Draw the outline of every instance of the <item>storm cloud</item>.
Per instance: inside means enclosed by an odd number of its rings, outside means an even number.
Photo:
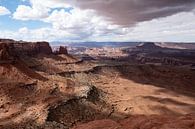
[[[195,7],[195,0],[74,0],[70,2],[70,3],[75,5],[82,9],[91,9],[95,10],[98,14],[103,16],[114,23],[115,24],[126,26],[130,26],[135,24],[139,22],[148,21],[153,19],[158,18],[169,16],[177,13],[182,12],[192,11]]]
[[[194,42],[195,38],[194,36],[195,30],[192,28],[195,28],[195,0],[40,0],[25,0],[26,4],[18,3],[17,8],[8,8],[8,10],[16,10],[12,14],[12,19],[6,18],[9,20],[16,20],[28,23],[27,26],[23,26],[16,31],[10,31],[9,29],[5,31],[0,30],[0,35],[6,38],[17,38],[25,40],[29,39],[34,40],[57,40],[80,41],[148,41],[171,42],[169,41],[178,42]],[[27,21],[39,21],[40,27],[33,29],[29,27],[32,23]],[[8,24],[11,22],[6,22],[2,24]],[[10,18],[10,14],[5,16]]]

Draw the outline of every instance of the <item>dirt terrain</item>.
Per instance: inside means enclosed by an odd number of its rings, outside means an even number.
[[[153,128],[172,129],[191,129],[195,128],[195,94],[195,72],[189,67],[183,67],[187,64],[176,67],[170,64],[164,65],[157,65],[140,62],[137,60],[132,63],[128,57],[126,61],[110,60],[84,60],[68,54],[65,47],[60,47],[59,51],[52,52],[51,48],[47,42],[30,43],[26,42],[21,43],[17,41],[9,40],[0,40],[0,128],[5,129],[13,129],[17,128],[32,129],[66,129],[70,128],[77,129],[132,129],[149,129]],[[133,54],[138,52],[136,49]],[[192,65],[194,60],[191,60]]]

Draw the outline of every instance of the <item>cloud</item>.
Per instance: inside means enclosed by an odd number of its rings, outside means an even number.
[[[64,41],[152,41],[157,42],[155,41],[162,42],[193,42],[195,39],[194,35],[195,31],[193,28],[195,28],[195,14],[192,12],[184,12],[180,13],[170,16],[149,21],[142,22],[133,27],[124,28],[117,25],[113,25],[108,22],[103,20],[99,17],[93,16],[89,10],[85,12],[79,12],[83,15],[76,18],[76,16],[80,10],[80,9],[74,11],[70,14],[62,10],[54,11],[52,15],[47,19],[49,23],[60,24],[55,26],[46,28],[30,29],[25,27],[21,28],[17,31],[0,31],[1,38],[11,38],[19,40],[36,41],[46,40],[49,41],[59,40]],[[71,19],[69,24],[64,18],[66,18]],[[79,22],[73,22],[77,20]],[[62,21],[62,23],[59,22]]]
[[[26,28],[28,27],[24,27],[19,29],[17,30],[19,31],[15,31],[1,30],[0,32],[1,38],[7,38],[19,40],[32,41],[42,41],[47,39],[47,41],[50,41],[56,39],[60,37],[60,34],[55,31],[55,30],[50,28],[46,28],[32,29],[33,30]],[[64,35],[64,36],[65,37],[67,35]],[[64,34],[66,33],[62,33]]]
[[[31,6],[21,5],[19,5],[16,11],[13,15],[14,18],[20,20],[35,20],[44,21],[42,22],[50,23],[52,26],[51,30],[56,31],[54,32],[59,31],[54,35],[57,39],[61,37],[56,36],[56,34],[60,35],[60,33],[64,33],[64,38],[68,39],[77,40],[86,40],[90,38],[94,38],[99,36],[110,35],[118,35],[124,33],[123,28],[120,28],[120,26],[112,24],[108,21],[102,16],[97,15],[96,11],[95,11],[91,9],[80,9],[77,7],[72,8],[70,11],[67,11],[66,8],[70,7],[70,3],[59,0],[58,1],[50,0],[44,0],[40,1],[34,0],[30,0]],[[68,34],[71,37],[67,37]]]
[[[131,26],[136,24],[137,23],[154,19],[168,16],[173,15],[180,12],[190,11],[194,9],[195,7],[195,1],[193,0],[44,0],[40,1],[36,0],[30,0],[32,7],[26,7],[22,6],[23,9],[21,9],[20,5],[15,14],[15,18],[24,20],[25,19],[35,19],[42,18],[47,15],[47,13],[51,10],[49,9],[62,8],[71,7],[89,10],[93,10],[96,11],[97,15],[106,17],[105,18],[105,19],[110,21],[114,24],[126,26]]]
[[[13,17],[14,19],[23,20],[38,20],[42,18],[46,18],[49,14],[48,13],[49,9],[44,7],[38,6],[34,6],[32,7],[23,5],[19,5],[17,9],[16,8],[16,12],[14,12]]]
[[[32,6],[40,6],[50,8],[66,8],[72,6],[67,2],[71,0],[40,0],[42,1],[38,0],[29,0]]]
[[[11,14],[11,12],[6,8],[2,6],[0,6],[0,16],[5,15]]]
[[[116,24],[128,26],[133,25],[140,22],[152,20],[152,19],[164,17],[172,15],[177,13],[186,11],[190,11],[195,8],[195,1],[193,0],[84,0],[86,1],[79,0],[75,0],[71,3],[83,9],[92,9],[97,11],[99,15],[105,16],[111,21]]]
[[[13,18],[19,20],[40,20],[45,18],[49,16],[49,12],[52,11],[50,10],[54,8],[65,7],[63,8],[67,7],[71,7],[65,3],[59,1],[49,0],[30,0],[30,5],[32,6],[20,5],[19,5],[13,15]]]
[[[195,21],[195,15],[191,12],[183,12],[174,15],[162,18],[156,19],[149,21],[142,22],[138,24],[130,30],[124,35],[119,38],[116,38],[116,40],[121,40],[128,41],[129,39],[137,41],[147,41],[170,42],[194,42],[195,40],[194,36],[193,35],[195,32],[195,30],[192,28],[195,28],[195,24],[194,19]]]
[[[54,29],[61,30],[77,35],[79,39],[86,39],[90,37],[108,35],[117,35],[122,34],[124,33],[123,28],[119,27],[121,26],[111,24],[110,22],[105,20],[104,17],[96,15],[96,14],[97,13],[92,10],[86,9],[88,10],[83,10],[76,8],[75,8],[69,12],[67,12],[63,9],[59,10],[54,10],[49,17],[43,20],[45,22],[51,23],[52,24]]]
[[[195,39],[192,33],[195,33],[192,28],[195,28],[195,15],[193,11],[195,10],[195,0],[40,0],[42,1],[34,0],[30,0],[30,6],[23,5],[19,5],[16,11],[13,15],[14,18],[20,20],[38,20],[43,22],[50,23],[53,27],[45,28],[40,28],[31,30],[27,28],[20,28],[17,32],[12,35],[12,32],[0,32],[2,35],[6,36],[5,34],[16,39],[31,40],[46,40],[50,41],[55,40],[78,41],[129,41],[133,40],[156,41],[191,41],[195,40]],[[73,8],[69,11],[65,10],[70,7]]]

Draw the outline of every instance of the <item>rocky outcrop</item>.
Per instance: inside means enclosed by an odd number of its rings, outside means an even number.
[[[151,64],[157,64],[166,65],[175,66],[190,65],[195,64],[192,62],[188,61],[184,61],[179,59],[168,57],[160,57],[162,58],[158,57],[153,57],[145,55],[137,54],[139,55],[134,55],[134,56],[133,58],[137,61],[143,64],[148,64],[146,63]]]
[[[48,54],[52,54],[52,50],[48,42],[37,42],[35,46],[36,50],[37,48],[38,53]]]
[[[9,51],[11,55],[15,55],[13,56],[20,55],[26,55],[31,56],[39,54],[52,54],[52,50],[48,42],[31,42],[17,41],[6,39],[0,39],[0,44],[2,44],[2,48],[4,46],[6,46],[6,50],[4,47],[2,54],[9,53],[5,51]]]
[[[121,126],[116,122],[112,120],[106,119],[104,120],[98,120],[94,121],[84,124],[77,126],[71,129],[123,129],[122,126]]]
[[[142,44],[136,47],[139,49],[144,49],[142,50],[153,49],[151,50],[156,49],[163,49],[161,47],[156,45],[155,43],[151,42],[147,42]]]
[[[62,46],[61,46],[56,50],[53,52],[56,54],[61,54],[68,55],[68,51],[66,47]]]
[[[18,54],[23,54],[28,55],[32,56],[30,55],[43,54],[52,54],[52,50],[48,42],[44,42],[28,43],[29,42],[22,43],[18,42],[20,43],[13,43],[12,48],[9,49],[13,49],[14,52]]]
[[[9,55],[8,48],[7,44],[3,43],[0,43],[0,60],[8,60],[9,59]]]
[[[98,120],[94,121],[84,124],[78,126],[73,128],[74,129],[194,129],[195,127],[195,115],[187,115],[178,117],[174,116],[162,116],[154,115],[148,116],[142,115],[138,115],[136,116],[132,116],[129,118],[116,122],[115,121],[106,119],[107,120]]]
[[[67,48],[62,46],[60,46],[59,50],[59,54],[68,54]]]
[[[89,88],[87,88],[83,89],[83,93],[81,93],[78,97],[68,100],[69,101],[59,103],[57,106],[53,107],[52,107],[48,110],[49,112],[48,116],[47,121],[52,122],[56,121],[55,122],[63,124],[67,126],[67,127],[71,127],[78,124],[79,123],[83,123],[98,119],[104,119],[110,117],[111,113],[112,115],[113,110],[112,106],[107,104],[103,101],[102,97],[104,93],[103,93],[98,89],[94,86],[89,86]]]
[[[195,55],[194,51],[190,50],[182,50],[169,48],[165,48],[161,47],[155,43],[144,43],[138,46],[129,53],[131,53],[129,56],[130,58],[139,63],[144,64],[148,64],[163,65],[178,66],[191,65],[195,63],[194,60]]]
[[[0,43],[12,43],[17,42],[11,39],[0,39]]]

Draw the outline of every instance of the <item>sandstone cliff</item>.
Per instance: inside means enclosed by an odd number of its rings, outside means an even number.
[[[56,54],[61,54],[68,55],[68,51],[66,47],[62,46],[61,46],[56,50],[53,52]]]
[[[13,56],[20,55],[26,55],[31,56],[39,54],[52,54],[52,50],[48,42],[31,42],[17,41],[6,39],[0,39],[0,43],[1,57],[3,58],[7,58],[4,56],[8,55],[8,53]],[[5,57],[2,57],[3,56]]]
[[[2,43],[1,45],[0,43],[0,60],[8,60],[9,59],[9,55],[8,48],[7,44]]]

